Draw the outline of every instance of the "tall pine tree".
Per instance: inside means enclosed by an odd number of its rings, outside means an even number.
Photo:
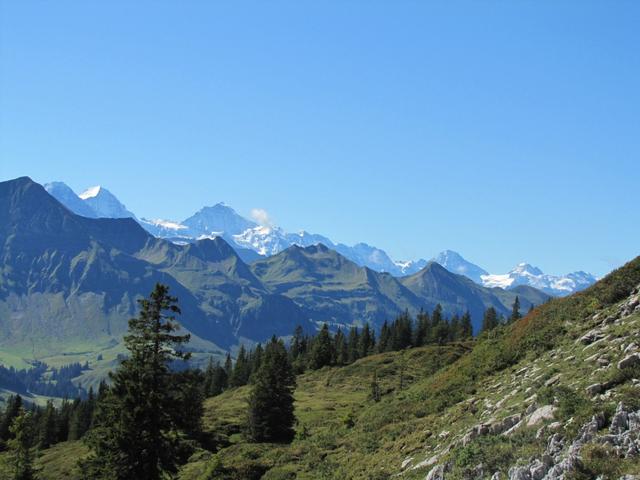
[[[249,409],[246,428],[247,437],[253,442],[288,442],[292,440],[295,434],[293,427],[295,423],[293,391],[295,384],[295,376],[283,343],[274,336],[265,348],[261,365],[256,376],[249,400]]]
[[[184,416],[189,414],[181,403],[184,399],[184,384],[170,371],[169,364],[176,360],[187,360],[190,355],[181,350],[182,345],[189,341],[189,335],[175,335],[180,326],[175,322],[175,315],[180,313],[176,298],[169,295],[169,289],[166,285],[157,284],[150,297],[139,301],[141,308],[139,316],[129,321],[129,331],[123,340],[130,353],[111,377],[113,386],[101,395],[95,419],[96,426],[85,438],[93,453],[82,465],[84,477],[123,480],[127,479],[156,480],[176,472],[184,450],[180,442],[186,421]]]

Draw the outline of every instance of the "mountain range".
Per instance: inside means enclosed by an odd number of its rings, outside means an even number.
[[[311,332],[324,322],[335,328],[370,323],[375,328],[405,311],[415,314],[421,309],[432,310],[438,302],[448,316],[470,310],[474,327],[478,331],[484,309],[492,305],[500,314],[507,315],[517,294],[524,310],[548,300],[549,296],[533,288],[521,285],[512,290],[482,287],[464,276],[452,273],[435,262],[428,262],[423,269],[409,276],[399,278],[361,266],[321,243],[304,247],[293,245],[272,256],[246,263],[222,236],[177,244],[151,235],[132,218],[92,218],[76,215],[28,177],[22,178],[0,183],[0,254],[2,258],[0,277],[0,345],[4,353],[33,358],[71,352],[80,349],[95,351],[118,344],[127,327],[127,320],[137,312],[136,300],[148,294],[156,282],[166,283],[179,299],[182,310],[181,325],[193,335],[191,346],[195,351],[214,352],[245,342],[263,341],[272,335],[287,336],[298,325]]]
[[[221,203],[201,209],[190,217],[181,222],[158,219],[137,219],[113,194],[103,187],[92,187],[77,195],[64,182],[54,182],[45,185],[46,190],[74,213],[91,218],[133,218],[146,230],[154,236],[179,243],[190,242],[205,238],[222,237],[234,248],[242,259],[249,262],[276,254],[294,245],[305,247],[321,243],[361,266],[367,267],[378,272],[387,272],[398,277],[415,274],[427,265],[428,261],[423,259],[404,261],[395,261],[383,250],[365,243],[358,243],[352,246],[334,242],[325,236],[302,231],[295,233],[288,233],[276,226],[264,226],[243,217],[228,205]],[[593,275],[580,271],[558,276],[545,274],[537,268],[523,262],[505,274],[493,274],[465,259],[457,252],[446,250],[431,259],[453,273],[464,275],[480,285],[487,287],[499,287],[507,289],[522,285],[532,286],[552,296],[564,296],[588,287],[597,280]]]

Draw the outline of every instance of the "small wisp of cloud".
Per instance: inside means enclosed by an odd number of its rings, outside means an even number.
[[[273,221],[268,213],[265,209],[257,208],[253,208],[250,213],[252,219],[257,223],[262,226],[269,227],[273,227],[274,225]]]

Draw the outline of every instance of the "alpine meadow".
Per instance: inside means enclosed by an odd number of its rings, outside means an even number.
[[[227,2],[177,1],[48,2],[0,0],[0,480],[640,480],[640,108],[640,3],[575,0],[526,2],[472,1]]]

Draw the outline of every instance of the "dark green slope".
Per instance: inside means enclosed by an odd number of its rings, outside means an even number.
[[[334,325],[362,324],[368,322],[379,327],[384,320],[390,320],[406,309],[417,311],[420,307],[420,300],[389,274],[375,272],[365,267],[359,266],[322,244],[305,247],[293,246],[274,256],[255,262],[251,266],[254,273],[272,292],[285,295],[307,310],[312,320],[318,323],[325,322]]]
[[[366,321],[378,327],[385,320],[390,320],[405,310],[415,315],[421,308],[431,311],[439,302],[447,315],[460,314],[470,310],[477,331],[485,309],[491,305],[502,315],[509,316],[516,295],[520,296],[523,313],[532,303],[543,303],[549,296],[531,288],[508,291],[500,289],[489,289],[478,285],[466,277],[454,274],[433,262],[416,274],[398,279],[386,273],[379,273],[357,265],[336,252],[321,244],[305,248],[294,246],[276,255],[253,263],[251,267],[256,276],[275,293],[283,294],[307,310],[314,321],[339,325],[360,324]]]

